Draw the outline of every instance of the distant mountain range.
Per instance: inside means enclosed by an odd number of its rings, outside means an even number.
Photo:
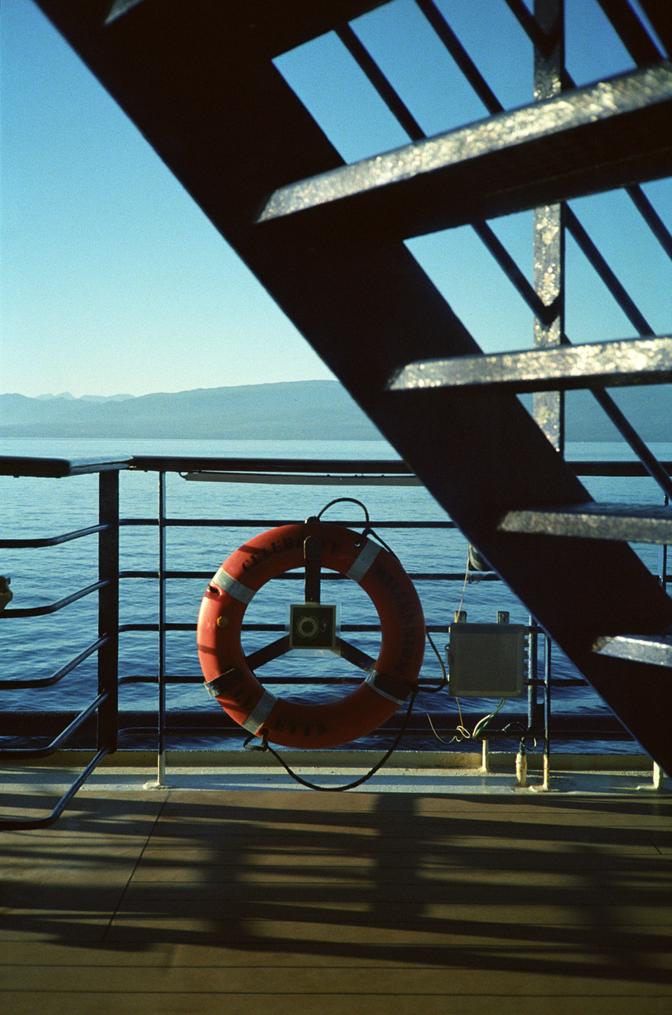
[[[129,399],[135,396],[128,394],[98,395],[87,395],[75,396],[69,392],[64,392],[57,394],[48,393],[36,396],[37,400],[51,400],[60,399],[70,401],[76,400],[78,398],[83,401],[99,402],[110,401],[117,401]]]
[[[332,381],[300,381],[230,387],[196,389],[174,393],[159,393],[121,399],[108,398],[103,401],[62,395],[49,398],[29,398],[16,394],[0,394],[0,437],[59,437],[269,439],[377,439],[379,433],[338,382]]]
[[[58,437],[267,439],[276,440],[291,439],[354,440],[379,438],[378,431],[337,381],[288,382],[191,390],[174,393],[159,393],[140,396],[84,396],[78,399],[67,393],[32,398],[16,394],[0,394],[0,437]],[[672,441],[672,386],[612,389],[611,393],[644,439],[651,441]],[[602,441],[621,439],[593,398],[586,392],[568,393],[568,417],[567,436],[569,441]]]

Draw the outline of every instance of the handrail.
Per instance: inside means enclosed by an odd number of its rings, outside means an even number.
[[[52,537],[10,539],[0,539],[0,549],[39,548],[58,545],[93,534],[99,533],[107,530],[110,526],[98,524]]]
[[[106,458],[81,458],[71,459],[49,456],[26,456],[0,455],[0,475],[11,476],[18,478],[63,478],[76,475],[97,474],[122,471],[129,467],[130,459]]]
[[[409,466],[400,459],[336,459],[302,458],[249,458],[231,457],[223,458],[204,456],[163,456],[137,455],[129,458],[130,468],[137,471],[180,472],[207,470],[256,472],[339,473],[357,473],[372,474],[383,473],[393,475],[414,475]]]
[[[59,478],[75,475],[98,474],[98,524],[54,536],[1,540],[0,547],[18,549],[50,547],[96,534],[98,538],[98,580],[58,601],[36,607],[6,609],[0,612],[0,619],[7,620],[53,614],[93,593],[98,592],[98,637],[87,647],[49,677],[0,681],[0,690],[39,689],[58,683],[89,657],[97,653],[98,693],[88,706],[79,713],[47,744],[40,747],[5,748],[0,751],[0,758],[15,760],[46,757],[58,750],[96,713],[98,718],[97,753],[74,780],[47,815],[35,818],[12,818],[0,820],[0,829],[28,829],[47,826],[56,821],[66,806],[103,758],[116,749],[118,733],[118,659],[119,519],[119,472],[127,467],[127,461],[87,459],[20,458],[16,456],[0,456],[0,475]]]
[[[26,679],[16,679],[0,680],[0,690],[14,690],[33,689],[55,685],[59,682],[81,663],[109,641],[109,636],[105,635],[99,638],[49,677]]]
[[[50,826],[57,821],[65,808],[101,761],[110,751],[106,748],[100,748],[95,755],[63,795],[49,814],[38,818],[12,818],[0,820],[0,830],[6,831],[23,830],[28,830]]]
[[[32,607],[5,609],[0,615],[0,619],[43,616],[57,612],[69,605],[97,591],[109,587],[113,580],[108,578],[93,583],[57,601],[38,607]]]
[[[102,692],[97,695],[90,704],[77,715],[50,743],[39,748],[6,748],[0,749],[0,759],[5,758],[15,759],[45,757],[51,755],[77,731],[83,724],[109,697],[108,692]]]

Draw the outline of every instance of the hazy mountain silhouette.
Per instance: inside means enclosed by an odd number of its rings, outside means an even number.
[[[377,439],[378,431],[337,381],[322,380],[197,389],[173,393],[159,393],[136,397],[124,396],[74,398],[70,395],[31,398],[17,394],[0,394],[0,437],[58,437],[271,439],[305,439],[342,440]],[[611,393],[644,439],[651,441],[672,441],[672,386],[611,389]],[[567,436],[570,441],[620,440],[617,432],[588,392],[569,392]]]

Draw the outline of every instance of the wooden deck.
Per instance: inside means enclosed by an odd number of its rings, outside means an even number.
[[[9,1015],[218,1012],[226,1015],[368,1013],[465,1015],[587,1012],[614,1015],[668,1015],[672,1009],[672,845],[669,797],[527,795],[517,796],[175,790],[150,792],[83,792],[55,828],[1,835],[3,883],[0,953],[0,1008]]]

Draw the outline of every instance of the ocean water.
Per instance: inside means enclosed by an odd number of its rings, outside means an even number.
[[[192,483],[173,473],[167,477],[167,509],[168,517],[298,519],[314,514],[335,497],[351,495],[365,502],[373,520],[445,520],[445,513],[422,487],[254,486],[246,484]],[[3,440],[0,453],[77,458],[144,453],[240,457],[397,458],[395,451],[383,441],[350,442],[18,440]],[[3,679],[47,676],[95,640],[98,598],[93,595],[55,614],[34,618],[0,619],[0,671]],[[3,537],[50,536],[97,522],[97,476],[81,476],[58,480],[0,478]],[[60,546],[33,550],[0,551],[0,574],[12,575],[13,607],[30,607],[52,602],[97,579],[97,538],[93,536]],[[465,573],[466,542],[457,530],[408,530],[384,528],[381,532],[408,571]],[[221,562],[247,538],[267,528],[264,523],[246,528],[169,528],[167,538],[167,569],[215,571]],[[0,711],[59,711],[82,708],[96,693],[95,655],[56,686],[38,691],[5,690]],[[285,688],[277,692],[319,701],[344,691],[319,684],[320,677],[353,675],[352,667],[331,653],[292,652],[259,671],[259,676],[316,677],[316,685]],[[463,606],[472,622],[494,622],[497,610],[510,610],[511,622],[528,623],[529,613],[501,581],[466,584]],[[302,599],[301,582],[271,582],[254,597],[245,617],[249,622],[287,624],[290,602]],[[652,480],[584,477],[582,481],[597,500],[661,504],[662,496]],[[121,473],[121,517],[156,517],[159,499],[156,473]],[[158,583],[149,579],[123,580],[121,588],[121,623],[155,623],[158,616]],[[120,675],[158,675],[157,634],[131,631],[121,636]],[[130,527],[121,529],[121,570],[148,570],[157,568],[158,528]],[[460,602],[463,582],[418,581],[417,586],[428,625],[447,625]],[[323,601],[338,603],[342,623],[376,623],[375,611],[366,594],[351,582],[323,583]],[[414,712],[416,726],[426,724],[425,745],[437,747],[427,716],[439,732],[456,723],[456,702],[448,693],[418,695]],[[194,624],[205,583],[199,579],[167,581],[167,621]],[[166,668],[169,675],[199,675],[194,632],[168,632]],[[555,690],[554,713],[602,715],[609,712],[591,687]],[[198,685],[167,687],[167,708],[197,712],[218,707]],[[154,710],[157,703],[157,686],[132,684],[120,689],[121,710]],[[628,448],[614,443],[570,445],[567,456],[576,460],[631,458]],[[350,632],[346,637],[375,658],[378,652],[378,636]],[[660,547],[637,545],[635,549],[652,571],[659,572]],[[279,635],[246,631],[242,642],[249,653]],[[361,514],[354,505],[338,505],[325,516],[331,520],[356,520]],[[439,663],[428,645],[421,677],[432,681],[440,677]],[[554,677],[577,676],[570,662],[554,649]],[[473,716],[491,711],[495,700],[464,703]],[[501,714],[525,712],[525,700],[507,702]],[[652,446],[660,458],[672,458],[672,444]],[[443,653],[447,635],[438,632],[434,641]],[[376,735],[359,746],[378,744]]]

